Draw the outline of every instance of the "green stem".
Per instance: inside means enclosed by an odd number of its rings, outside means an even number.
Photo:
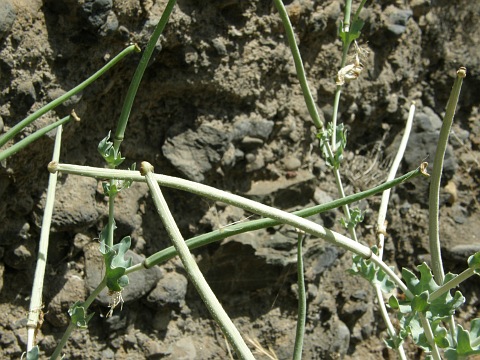
[[[44,135],[50,131],[56,128],[69,122],[73,118],[76,116],[69,115],[53,123],[40,129],[18,142],[14,144],[10,147],[1,152],[0,153],[0,161],[1,161],[13,155],[30,144],[37,140]]]
[[[374,284],[374,289],[375,293],[378,303],[380,313],[386,325],[389,336],[393,339],[397,338],[397,334],[389,316],[383,297],[383,293],[379,284]],[[405,351],[402,345],[395,349],[400,359],[407,360],[406,356]]]
[[[420,319],[422,326],[423,327],[425,336],[432,350],[431,354],[434,360],[441,360],[441,356],[438,348],[435,342],[433,333],[429,322],[426,318],[424,314],[419,312],[418,315]]]
[[[115,211],[115,202],[116,194],[109,194],[109,200],[108,225],[108,230],[107,243],[106,241],[107,247],[111,249],[113,246],[114,241],[115,221],[114,217]],[[110,179],[110,183],[111,187],[115,183],[115,179]]]
[[[236,351],[237,355],[244,359],[254,359],[253,355],[245,343],[232,321],[227,314],[206,281],[197,265],[184,240],[172,215],[158,184],[153,172],[153,166],[146,162],[142,162],[141,167],[141,172],[145,177],[158,213],[173,244],[179,255],[179,256],[192,283],[201,297],[210,313]]]
[[[37,262],[35,272],[30,304],[27,321],[27,352],[31,350],[34,345],[35,339],[35,334],[39,318],[40,311],[42,311],[43,286],[48,253],[50,229],[55,197],[55,193],[58,175],[57,173],[52,173],[49,177],[45,207],[42,222]],[[53,154],[53,161],[59,161],[61,145],[62,129],[61,124],[57,130]]]
[[[432,271],[438,284],[443,284],[444,278],[444,272],[441,254],[441,249],[439,235],[439,200],[441,180],[444,158],[450,131],[463,80],[466,75],[466,69],[462,67],[457,71],[457,75],[447,105],[437,145],[430,185],[429,202],[429,243],[430,247]]]
[[[243,223],[236,224],[220,230],[216,230],[209,233],[200,235],[188,240],[187,243],[190,249],[201,247],[213,242],[219,241],[231,236],[243,233],[279,225],[281,222],[270,219],[259,219]],[[346,204],[352,203],[371,196],[415,177],[420,174],[419,170],[415,170],[407,174],[392,181],[360,193],[354,194],[338,200],[293,212],[293,214],[302,217],[307,217],[340,207]],[[142,265],[135,265],[138,269],[144,266],[148,268],[166,261],[178,255],[173,247],[169,247],[154,254],[147,258]]]
[[[72,332],[76,329],[76,325],[71,322],[70,322],[61,339],[50,358],[52,360],[56,360],[60,355],[63,348],[66,344]]]
[[[404,155],[404,154],[412,128],[415,111],[415,101],[411,105],[403,136],[396,155],[389,172],[387,179],[387,181],[394,179]],[[385,222],[391,190],[389,189],[383,192],[377,220],[377,241],[379,252],[379,257],[383,258],[384,244],[384,240],[386,233],[386,227]]]
[[[386,233],[386,228],[385,221],[391,189],[387,189],[383,193],[377,221],[377,243],[379,251],[379,258],[383,258],[384,240]],[[411,130],[415,111],[415,104],[412,103],[402,139],[395,158],[388,175],[387,180],[392,180],[395,176],[401,161],[403,157]],[[395,329],[389,317],[381,289],[380,284],[374,284],[375,293],[377,298],[381,316],[386,324],[389,335],[394,340],[397,336]],[[406,360],[406,356],[404,348],[400,345],[396,350],[400,359]]]
[[[345,2],[344,19],[343,28],[344,32],[348,33],[350,30],[350,24],[351,8],[352,0],[346,0]]]
[[[74,323],[70,322],[70,323],[63,335],[61,340],[57,346],[53,354],[51,355],[50,360],[54,360],[57,359],[71,334],[77,327]],[[97,287],[90,295],[87,299],[83,304],[85,312],[101,292],[106,286],[106,277],[104,277],[101,283]]]
[[[301,360],[302,358],[303,342],[305,330],[307,304],[304,274],[304,270],[302,250],[302,245],[305,238],[305,234],[298,234],[297,255],[297,273],[298,295],[298,311],[296,331],[296,335],[294,347],[294,351],[293,360]]]
[[[460,274],[451,280],[445,283],[436,290],[431,293],[429,297],[429,301],[433,301],[444,294],[445,293],[450,290],[457,287],[460,284],[469,278],[474,275],[476,275],[475,270],[474,268],[469,268],[465,270]]]
[[[155,175],[156,180],[160,185],[173,188],[184,191],[190,192],[217,201],[222,201],[233,205],[238,206],[250,211],[251,206],[258,203],[209,186],[178,178],[164,175]],[[144,182],[145,180],[138,171],[134,171],[98,168],[85,166],[65,164],[60,164],[53,162],[49,164],[49,171],[54,172],[59,171],[65,173],[73,174],[97,178],[113,178],[140,182]],[[319,212],[338,207],[350,202],[354,202],[392,187],[415,177],[421,174],[425,176],[424,170],[426,162],[420,167],[392,181],[378,186],[365,192],[351,195],[345,198],[336,200],[330,203],[316,206],[309,209],[305,209],[295,213],[302,216],[310,216]],[[284,222],[279,219],[273,220],[265,219],[257,220],[250,222],[261,228],[275,225]],[[222,230],[224,234],[217,233],[217,237],[212,242],[233,234],[231,230],[246,226],[244,224],[236,224]],[[264,205],[258,204],[268,209],[273,209]],[[248,231],[254,230],[252,226]]]
[[[320,118],[317,108],[309,87],[304,68],[303,63],[299,49],[295,39],[293,28],[282,0],[273,0],[278,11],[286,32],[286,34],[293,57],[297,75],[305,100],[310,115],[317,129],[320,130],[323,128],[323,123]]]
[[[123,141],[126,128],[128,121],[135,97],[147,66],[160,36],[164,29],[173,10],[176,0],[169,0],[161,17],[151,37],[150,38],[145,50],[137,67],[131,82],[124,102],[117,126],[114,139],[114,148],[116,153],[118,153],[122,140]]]
[[[77,93],[81,91],[96,80],[108,70],[126,56],[134,51],[140,51],[136,45],[130,45],[89,78],[74,88],[30,115],[13,127],[6,133],[0,137],[0,148],[4,145],[24,128],[38,118],[59,105]]]

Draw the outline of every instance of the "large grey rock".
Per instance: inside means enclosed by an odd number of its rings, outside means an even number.
[[[176,168],[191,180],[199,182],[204,181],[206,175],[221,159],[228,146],[229,140],[227,132],[222,126],[213,126],[209,124],[202,124],[196,131],[188,130],[176,136],[167,139],[162,147],[163,154]]]
[[[168,304],[171,305],[178,305],[182,306],[183,302],[184,302],[187,291],[188,280],[185,276],[176,272],[168,272],[163,277],[157,284],[157,286],[150,293],[147,297],[147,301],[152,304],[158,307],[161,307]]]
[[[60,179],[56,195],[52,219],[52,228],[58,231],[63,231],[75,229],[80,229],[93,224],[97,221],[99,215],[96,206],[95,196],[97,188],[97,180],[92,178],[75,176],[67,176],[62,184],[62,179]],[[37,226],[41,226],[41,219],[37,219]]]
[[[16,18],[16,12],[14,7],[10,0],[2,0],[0,7],[0,40],[2,40],[4,36],[6,36],[12,27],[14,22]]]
[[[49,323],[56,327],[64,327],[68,325],[70,321],[70,317],[68,311],[71,305],[78,301],[83,301],[86,299],[85,286],[84,280],[78,276],[74,275],[68,277],[57,293],[49,303],[45,316]],[[60,280],[57,284],[58,286],[61,281]]]

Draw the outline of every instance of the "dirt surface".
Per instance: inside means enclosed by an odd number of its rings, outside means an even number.
[[[290,211],[338,197],[332,174],[314,145],[316,132],[305,106],[280,19],[272,1],[213,1],[179,0],[145,75],[133,109],[122,149],[127,165],[145,160],[153,164],[157,172],[206,183]],[[347,195],[383,182],[400,139],[411,101],[418,105],[413,134],[402,167],[402,173],[416,168],[423,159],[432,162],[442,117],[457,68],[464,65],[469,73],[464,83],[446,159],[441,208],[441,237],[446,270],[458,272],[466,268],[466,258],[480,249],[479,189],[480,103],[480,3],[473,1],[369,1],[361,16],[366,22],[359,44],[368,51],[360,79],[346,85],[341,97],[340,118],[348,128],[348,148],[342,170]],[[167,1],[141,0],[43,0],[3,0],[0,5],[0,131],[6,131],[26,116],[77,85],[133,41],[144,49]],[[106,319],[108,298],[103,294],[91,309],[96,313],[87,330],[74,332],[65,348],[66,359],[229,359],[226,341],[185,276],[181,262],[176,258],[132,279],[123,296],[126,303]],[[232,238],[195,251],[198,263],[239,330],[266,348],[271,347],[279,359],[292,358],[296,316],[296,234],[290,226],[278,226]],[[0,358],[18,359],[26,347],[26,320],[38,243],[54,135],[50,134],[0,165]],[[308,238],[304,247],[308,304],[304,359],[348,359],[395,358],[383,343],[386,333],[368,282],[347,275],[352,255],[319,239]],[[44,293],[45,320],[36,337],[44,358],[52,353],[68,322],[67,309],[76,301],[84,299],[99,282],[102,268],[98,237],[107,220],[108,205],[99,180],[61,174],[58,187]],[[65,115],[74,107],[82,121],[66,125],[61,162],[104,167],[96,145],[114,126],[140,54],[130,56],[81,93],[28,127],[16,140]],[[322,120],[330,121],[341,46],[335,32],[342,17],[342,1],[286,1]],[[385,258],[397,269],[428,262],[427,217],[428,182],[420,179],[394,189],[391,201]],[[137,184],[120,194],[116,205],[117,239],[131,235],[134,263],[170,245],[144,184]],[[243,219],[252,214],[166,188],[165,194],[185,239]],[[374,227],[380,200],[378,196],[358,204],[366,213],[358,232],[362,244],[375,244]],[[479,316],[479,281],[474,278],[460,287],[467,300],[459,316],[461,323]],[[319,223],[341,232],[339,210],[313,217]],[[409,356],[421,359],[422,354],[411,348]]]

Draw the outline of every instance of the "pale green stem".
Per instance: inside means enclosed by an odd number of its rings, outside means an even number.
[[[479,275],[476,273],[474,268],[469,268],[465,270],[460,274],[451,280],[445,283],[437,289],[430,294],[429,299],[430,303],[436,299],[441,296],[448,291],[452,289],[457,287],[460,284],[469,278],[474,275]]]
[[[387,182],[394,179],[399,166],[403,157],[412,127],[415,110],[415,103],[412,103],[402,139],[395,158],[387,178]],[[383,258],[384,244],[384,240],[386,233],[386,225],[385,221],[391,189],[387,189],[383,193],[377,221],[377,244],[379,251],[379,258]],[[381,315],[387,327],[387,331],[392,339],[396,338],[397,335],[387,311],[380,284],[375,284],[374,287],[380,310]],[[399,346],[396,350],[400,359],[406,359],[406,355],[403,346]]]
[[[466,76],[466,69],[462,67],[457,71],[457,75],[447,104],[446,111],[442,124],[436,150],[432,173],[430,185],[429,200],[429,243],[430,247],[432,271],[435,279],[439,286],[443,284],[445,275],[443,267],[443,263],[441,255],[441,247],[439,233],[439,207],[440,189],[444,158],[450,132],[464,77]],[[455,320],[452,314],[449,320],[449,328],[452,338],[455,342],[456,336],[456,329]]]
[[[303,257],[302,252],[302,246],[305,235],[299,233],[298,237],[297,250],[297,273],[298,295],[298,310],[295,342],[294,347],[294,351],[293,360],[301,360],[302,358],[303,343],[305,331],[307,304],[305,284],[304,273]]]
[[[379,252],[378,257],[383,259],[383,254],[386,230],[385,220],[387,215],[388,202],[390,198],[390,189],[383,191],[377,222],[377,243]],[[412,103],[402,139],[388,176],[386,181],[390,181],[394,179],[406,148],[411,129],[412,129],[413,119],[415,112],[415,103]],[[380,310],[383,320],[387,326],[388,333],[392,339],[396,339],[397,335],[389,316],[385,303],[380,285],[375,283],[374,287]],[[399,359],[406,359],[405,351],[402,345],[396,349]]]
[[[336,132],[338,115],[339,103],[341,95],[342,87],[341,85],[337,85],[336,88],[335,96],[334,101],[332,119],[332,135],[331,144],[332,152],[335,153],[337,149],[336,140]]]
[[[69,115],[49,125],[42,128],[6,149],[0,152],[0,161],[1,161],[13,155],[30,144],[38,139],[50,131],[56,128],[69,122],[73,118],[77,119],[79,118],[71,115]]]
[[[160,36],[164,29],[173,10],[176,0],[169,0],[155,29],[148,42],[145,50],[138,65],[134,74],[127,93],[118,122],[114,138],[114,149],[117,154],[118,152],[122,141],[123,141],[126,128],[135,97],[142,79],[147,66]]]
[[[39,315],[43,307],[42,297],[43,299],[43,289],[49,242],[49,235],[55,199],[55,195],[58,173],[50,173],[49,178],[45,206],[42,222],[37,262],[35,272],[27,321],[27,352],[30,351],[35,344],[35,333],[37,329],[39,319]],[[59,161],[60,155],[62,131],[62,126],[60,125],[57,130],[53,152],[52,161]]]
[[[51,355],[50,360],[56,360],[60,355],[63,348],[67,342],[70,335],[78,326],[71,321],[67,328],[62,337],[53,354]],[[101,292],[106,286],[106,277],[104,277],[102,281],[82,305],[86,311],[93,302]]]
[[[297,75],[304,97],[307,108],[316,128],[319,130],[323,128],[323,123],[320,118],[317,108],[309,87],[305,72],[303,63],[300,52],[297,45],[294,32],[288,14],[282,1],[280,0],[274,0],[275,5],[279,13],[281,19],[284,26],[289,45],[292,53]]]
[[[383,299],[383,294],[380,285],[376,284],[375,283],[374,288],[375,294],[378,302],[380,313],[386,325],[389,336],[393,339],[398,338],[394,327],[390,319],[385,303]],[[400,359],[405,360],[407,359],[404,348],[401,344],[399,347],[395,349]]]
[[[344,24],[343,30],[348,33],[350,30],[350,24],[351,8],[352,0],[347,0],[345,1],[344,20]]]
[[[109,207],[108,226],[107,246],[111,249],[113,247],[114,241],[115,222],[114,218],[115,208],[115,202],[116,194],[109,194]],[[110,181],[110,185],[114,185],[115,183],[115,179],[111,179]]]
[[[255,213],[282,223],[288,224],[343,248],[372,261],[383,269],[391,279],[395,282],[408,298],[413,298],[412,294],[401,280],[383,261],[373,254],[370,248],[342,235],[327,229],[320,225],[292,214],[268,206],[206,185],[179,178],[163,175],[153,174],[154,177],[158,184],[190,192],[236,206],[253,213]],[[113,178],[137,181],[141,176],[138,172],[134,171],[96,168],[74,165],[52,163],[49,164],[49,171],[60,171],[93,177]],[[425,164],[424,163],[420,169],[423,173]]]
[[[158,213],[172,242],[176,249],[189,277],[213,318],[220,327],[239,357],[243,359],[255,359],[239,333],[235,326],[209,286],[199,268],[188,248],[180,232],[176,223],[164,198],[153,172],[153,166],[146,162],[142,162],[141,167],[141,174],[145,176],[148,185],[155,205]]]
[[[411,106],[403,135],[395,158],[390,169],[390,171],[387,177],[387,181],[390,181],[394,179],[404,155],[404,154],[412,128],[415,111],[415,102],[413,102]],[[384,240],[386,233],[386,223],[385,223],[389,199],[390,197],[391,189],[388,189],[383,192],[377,220],[377,243],[379,251],[379,257],[383,258],[384,244]]]
[[[340,198],[344,198],[346,196],[344,190],[342,183],[341,176],[339,169],[335,168],[334,167],[333,172],[335,177],[337,188]],[[351,219],[350,210],[347,204],[342,207],[344,214],[344,215],[347,221],[347,224]],[[351,237],[356,241],[358,241],[357,235],[354,227],[348,227],[348,231],[349,231]]]
[[[199,235],[186,241],[191,250],[213,242],[222,240],[228,237],[239,234],[264,228],[276,226],[282,223],[271,219],[261,218],[263,219],[254,220],[229,226],[220,230],[216,230],[206,234]],[[323,212],[337,208],[347,203],[352,203],[371,196],[388,188],[392,187],[419,175],[421,170],[417,169],[398,178],[391,182],[388,182],[366,191],[348,196],[344,198],[338,199],[329,203],[323,204],[293,212],[293,214],[302,217],[308,217]],[[145,268],[149,268],[153,266],[164,262],[178,255],[173,247],[169,247],[152,255],[139,264],[133,266],[127,269],[126,273],[136,271]]]
[[[433,333],[429,322],[425,317],[424,313],[419,312],[418,315],[420,319],[420,321],[424,330],[424,333],[429,344],[432,350],[431,354],[434,360],[441,360],[441,356],[438,348],[435,342]]]
[[[63,348],[66,344],[71,334],[76,328],[78,326],[72,322],[70,322],[61,339],[50,358],[50,360],[56,360],[60,355]]]
[[[439,285],[443,284],[444,278],[444,272],[441,254],[441,250],[439,234],[439,201],[441,178],[443,167],[445,151],[448,143],[448,139],[463,80],[466,75],[466,68],[461,68],[457,71],[457,75],[447,105],[437,145],[430,184],[429,203],[429,239],[432,271],[436,280]]]
[[[81,91],[96,80],[109,69],[126,56],[134,51],[141,51],[135,44],[129,46],[125,49],[89,78],[74,88],[30,115],[13,127],[6,133],[0,137],[0,148],[5,144],[23,129],[35,120],[47,112],[53,109],[77,93]]]

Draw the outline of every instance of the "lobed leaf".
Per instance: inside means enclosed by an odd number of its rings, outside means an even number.
[[[468,258],[468,264],[469,268],[472,268],[476,274],[480,274],[480,252],[478,252]]]
[[[129,282],[128,278],[125,274],[126,269],[131,266],[132,258],[125,259],[124,257],[126,252],[130,247],[131,243],[131,239],[129,236],[125,237],[118,243],[111,247],[106,246],[105,241],[105,237],[101,238],[101,243],[100,250],[104,257],[106,268],[106,279],[107,287],[112,291],[120,292]]]
[[[27,352],[26,356],[26,360],[38,360],[39,358],[39,350],[38,346],[33,346],[31,350]]]
[[[353,257],[353,261],[352,268],[347,271],[353,275],[359,275],[368,281],[373,285],[379,284],[383,292],[388,293],[392,291],[395,286],[395,282],[391,281],[385,272],[380,268],[370,261],[365,259],[361,256],[355,255]],[[376,247],[372,248],[374,253],[378,253],[378,249]]]
[[[87,325],[90,320],[94,315],[94,313],[92,313],[88,315],[87,314],[86,310],[83,305],[83,302],[79,301],[78,301],[72,305],[68,311],[69,314],[71,318],[72,323],[76,325],[76,326],[80,328],[85,329],[87,328]]]
[[[471,328],[470,332],[464,329],[461,325],[457,325],[456,332],[457,336],[456,340],[457,344],[456,348],[449,348],[445,351],[445,355],[448,360],[464,359],[469,356],[476,355],[480,354],[480,345],[475,345],[480,343],[480,319],[476,318],[471,323]]]
[[[111,133],[110,130],[108,134],[104,139],[102,139],[99,143],[97,148],[102,157],[104,158],[108,165],[112,167],[116,167],[120,165],[126,158],[121,157],[121,153],[118,151],[116,153],[113,142],[109,141]]]

